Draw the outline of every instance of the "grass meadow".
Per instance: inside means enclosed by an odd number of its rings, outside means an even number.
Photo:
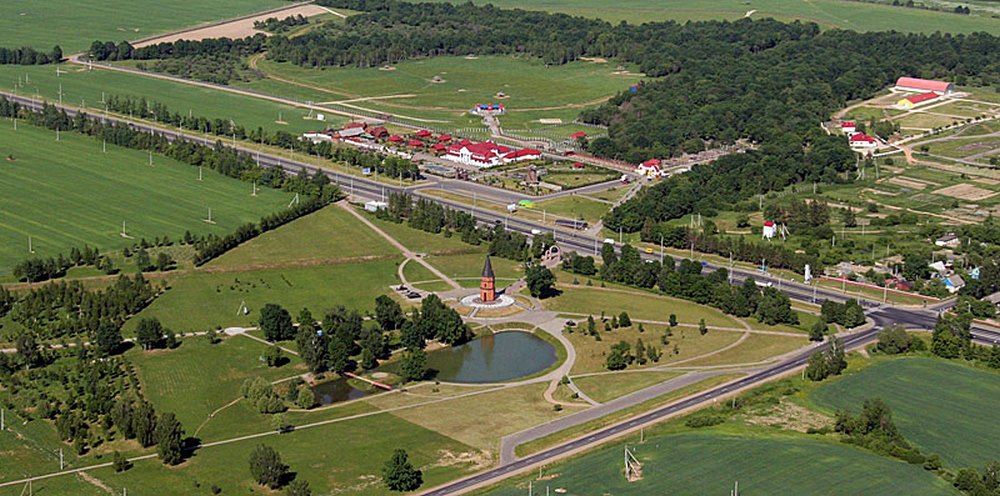
[[[886,458],[847,445],[800,436],[743,436],[707,431],[646,438],[641,445],[635,435],[629,445],[643,466],[643,479],[628,483],[622,472],[622,442],[617,442],[568,462],[545,468],[545,473],[558,475],[552,479],[532,482],[536,494],[544,493],[547,486],[553,490],[563,488],[570,494],[613,494],[617,496],[656,494],[689,495],[726,494],[739,481],[740,494],[783,494],[793,487],[795,494],[851,495],[864,494],[900,494],[949,495],[957,493],[946,482],[917,466]],[[515,477],[492,490],[481,493],[491,496],[519,496],[526,493],[529,479],[535,475]]]
[[[35,256],[51,256],[85,244],[111,251],[134,244],[138,239],[165,236],[176,239],[189,230],[196,234],[227,234],[240,224],[256,220],[287,205],[290,194],[270,189],[261,189],[256,197],[251,197],[249,184],[206,170],[200,183],[197,168],[156,155],[150,168],[148,155],[144,152],[109,146],[103,154],[101,142],[73,133],[61,133],[58,143],[53,132],[21,123],[15,132],[11,121],[2,121],[0,127],[0,166],[4,179],[0,184],[0,194],[4,199],[3,215],[0,219],[0,274],[8,274],[15,263],[30,256],[27,248],[30,235]],[[126,231],[133,239],[120,237],[122,221],[126,221]],[[214,224],[205,223],[210,207]]]
[[[287,3],[280,0],[215,0],[194,5],[184,1],[130,0],[113,0],[82,3],[72,0],[6,0],[0,3],[0,32],[4,33],[4,46],[27,46],[47,50],[58,44],[67,54],[87,49],[95,39],[116,41],[140,39],[161,33],[283,6]]]
[[[1000,430],[996,429],[995,416],[996,405],[1000,403],[1000,382],[996,373],[976,369],[937,359],[923,358],[903,358],[875,364],[823,386],[810,395],[810,399],[819,406],[832,412],[838,409],[847,409],[857,412],[866,398],[881,397],[893,411],[894,419],[902,434],[924,452],[939,454],[945,466],[955,469],[968,466],[980,467],[990,460],[996,459],[996,446],[1000,445]]]
[[[489,3],[501,8],[517,8],[555,12],[602,19],[615,23],[623,20],[634,23],[672,20],[676,21],[735,20],[742,18],[752,11],[751,19],[771,17],[787,22],[794,21],[814,22],[824,29],[838,28],[859,31],[885,31],[889,30],[932,33],[936,31],[962,33],[984,31],[996,34],[1000,33],[1000,21],[982,15],[962,16],[949,13],[843,0],[755,0],[751,2],[740,0],[672,0],[664,3],[651,0],[626,0],[610,3],[599,0],[535,0],[528,2],[516,0],[476,0],[477,5]]]
[[[295,134],[323,127],[321,123],[304,119],[310,111],[261,99],[229,93],[213,89],[167,81],[145,76],[97,69],[88,71],[81,67],[69,65],[60,65],[61,73],[57,76],[55,66],[28,66],[0,65],[0,89],[12,93],[20,80],[21,84],[15,92],[23,96],[39,96],[53,102],[58,101],[61,84],[64,103],[88,109],[92,113],[103,113],[102,95],[130,96],[164,103],[174,112],[187,113],[212,119],[229,119],[249,129],[260,127],[272,132],[282,130]]]

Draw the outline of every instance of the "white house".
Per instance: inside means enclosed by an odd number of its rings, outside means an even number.
[[[865,154],[872,152],[878,147],[878,141],[873,137],[864,133],[855,133],[849,137],[849,143],[851,148],[857,152]]]
[[[953,234],[947,234],[940,237],[935,240],[935,245],[940,247],[957,248],[960,244],[960,238]]]
[[[463,140],[458,143],[453,144],[448,147],[444,158],[460,163],[481,168],[493,167],[503,163],[503,156],[513,151],[508,147],[491,142],[474,143],[468,140]]]
[[[375,213],[379,210],[388,208],[388,203],[381,201],[369,201],[365,203],[365,210],[369,212]]]
[[[852,121],[843,121],[841,124],[841,130],[844,135],[851,136],[857,132],[856,128],[856,124]]]
[[[324,132],[307,132],[302,135],[301,140],[308,140],[316,144],[324,141],[329,142],[333,141],[332,137],[328,134]]]
[[[637,167],[636,172],[640,177],[645,177],[650,180],[664,176],[664,172],[661,168],[661,161],[657,159],[648,159]]]
[[[775,222],[769,220],[764,222],[762,232],[764,239],[773,239],[777,234],[777,226]]]

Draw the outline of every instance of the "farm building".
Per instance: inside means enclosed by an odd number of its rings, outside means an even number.
[[[934,92],[926,92],[904,98],[898,101],[896,105],[898,108],[908,110],[920,105],[939,98],[939,94]]]
[[[408,146],[414,148],[422,148],[424,145],[424,143],[418,140],[414,139],[413,140],[409,140],[407,143]]]
[[[433,136],[432,135],[431,131],[424,129],[420,129],[422,130],[417,131],[416,136],[420,138],[427,138],[431,136]]]
[[[577,140],[588,137],[587,133],[581,131],[579,132],[574,133],[569,137],[574,140]]]
[[[445,143],[452,140],[452,136],[449,134],[442,134],[437,137],[437,141],[440,143]]]
[[[856,130],[856,126],[854,122],[850,121],[845,121],[841,123],[841,129],[842,133],[849,136],[855,134]]]
[[[390,135],[388,139],[389,142],[397,144],[402,143],[405,139],[398,135]]]
[[[895,89],[903,91],[926,92],[933,92],[939,95],[947,95],[955,92],[954,84],[948,82],[908,77],[901,77],[896,81]]]
[[[637,167],[636,172],[639,176],[649,179],[653,179],[661,177],[664,174],[661,168],[661,161],[657,159],[648,159]]]
[[[541,158],[541,151],[533,149],[514,150],[508,147],[491,142],[474,143],[468,140],[463,140],[447,147],[445,158],[456,162],[481,168],[491,167],[504,164],[528,160],[536,160]]]
[[[311,143],[317,144],[324,141],[331,142],[333,138],[326,132],[308,132],[303,134],[301,138],[303,141],[307,140],[313,142]]]
[[[878,141],[873,137],[864,133],[857,133],[849,137],[850,148],[860,153],[868,153],[875,150],[878,146]]]
[[[959,237],[954,234],[947,234],[940,237],[935,240],[935,245],[941,247],[955,248],[960,246],[961,242]]]
[[[389,133],[385,127],[380,126],[376,126],[368,129],[368,133],[372,136],[377,139],[383,139],[389,136]]]
[[[365,134],[365,129],[361,127],[350,127],[337,131],[337,136],[342,139],[357,137],[359,137]]]
[[[762,235],[764,239],[772,239],[776,236],[777,232],[777,226],[775,222],[769,220],[764,222],[762,231]]]

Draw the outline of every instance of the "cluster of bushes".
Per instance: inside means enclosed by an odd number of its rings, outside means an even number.
[[[606,360],[605,366],[609,370],[622,370],[635,363],[641,366],[649,362],[657,363],[663,354],[657,347],[650,345],[645,345],[640,337],[636,343],[634,348],[625,341],[620,341],[616,344],[612,346]]]
[[[290,16],[280,19],[276,17],[271,17],[261,20],[254,21],[254,28],[277,34],[286,32],[296,27],[309,24],[309,19],[300,14],[295,16]]]
[[[847,366],[847,364],[843,342],[838,338],[834,338],[826,348],[814,352],[809,358],[805,372],[806,377],[813,381],[821,381],[831,376],[840,375]]]
[[[821,306],[821,319],[826,323],[833,323],[838,324],[848,329],[863,325],[866,321],[865,313],[863,308],[856,299],[848,299],[844,304],[829,300],[825,300]]]
[[[281,398],[274,390],[273,386],[267,381],[259,376],[254,378],[245,380],[241,388],[241,395],[251,403],[257,411],[263,414],[273,414],[285,411],[287,408],[284,402]]]
[[[63,57],[63,51],[57,44],[51,52],[41,52],[30,47],[10,48],[0,47],[0,65],[43,65],[53,63],[59,63]]]
[[[13,269],[14,276],[19,280],[29,282],[38,282],[63,277],[72,266],[92,266],[102,271],[106,274],[111,275],[118,273],[118,269],[114,265],[113,261],[108,256],[102,256],[98,250],[85,245],[82,250],[75,247],[71,249],[68,257],[61,254],[53,257],[27,259],[17,263]]]
[[[913,464],[924,464],[928,459],[915,448],[909,444],[895,426],[890,408],[879,398],[870,398],[863,403],[862,411],[858,415],[854,415],[847,411],[839,411],[836,416],[834,431],[843,434],[846,442],[864,447],[881,454],[901,459]]]

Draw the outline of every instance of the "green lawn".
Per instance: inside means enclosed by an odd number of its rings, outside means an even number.
[[[267,444],[279,452],[283,461],[297,477],[308,481],[314,494],[384,495],[388,493],[381,483],[381,468],[396,447],[406,447],[411,462],[423,471],[424,489],[468,473],[470,464],[453,461],[452,456],[476,457],[478,453],[468,446],[442,435],[387,414],[383,414],[299,431],[201,449],[181,466],[167,467],[155,459],[138,462],[128,471],[116,475],[110,467],[91,471],[92,475],[121,494],[121,488],[127,487],[129,494],[191,495],[210,494],[209,487],[214,484],[222,488],[222,494],[243,494],[272,495],[284,493],[266,490],[252,482],[247,462],[254,445]],[[34,484],[35,494],[81,494],[74,488],[80,485],[82,491],[88,490],[82,483],[71,485],[58,478]],[[40,491],[50,485],[54,488],[73,488],[63,493],[58,490]],[[9,488],[3,495],[20,493]]]
[[[553,214],[572,219],[582,219],[587,221],[592,224],[598,221],[611,209],[611,205],[606,203],[600,202],[580,196],[564,196],[551,200],[545,200],[537,204],[537,209],[544,210],[549,214]]]
[[[485,259],[485,252],[473,254],[429,256],[425,260],[446,275],[454,279],[465,287],[478,287]],[[505,287],[514,280],[523,276],[522,263],[498,257],[491,257],[491,263],[498,281],[497,285],[498,289]],[[404,270],[409,279],[411,271],[419,265],[413,262],[409,262]],[[417,275],[412,280],[428,280],[416,278],[421,276]]]
[[[622,328],[607,332],[603,330],[603,324],[597,321],[598,331],[602,340],[598,342],[593,336],[586,336],[586,320],[577,318],[577,331],[567,336],[574,345],[578,356],[572,370],[573,374],[607,371],[606,362],[611,346],[625,340],[634,349],[638,340],[642,339],[645,346],[655,346],[663,353],[659,362],[648,362],[645,367],[670,364],[689,360],[719,350],[736,342],[742,333],[726,331],[710,331],[705,335],[701,335],[696,328],[678,327],[674,329],[668,345],[662,345],[661,336],[667,326],[644,325],[645,333],[639,333],[637,324],[629,328]],[[745,361],[737,357],[727,355],[728,363],[739,363]],[[638,364],[633,364],[630,369],[638,368]]]
[[[446,237],[441,234],[433,234],[409,227],[407,223],[398,224],[378,219],[372,215],[366,214],[369,220],[404,246],[417,253],[440,254],[449,254],[475,252],[485,252],[485,246],[478,247],[462,242],[459,236]]]
[[[797,337],[761,334],[751,334],[748,338],[735,347],[728,349],[717,354],[687,363],[684,365],[697,366],[707,366],[746,363],[756,363],[804,347],[809,343],[806,336]]]
[[[193,6],[187,2],[175,0],[162,1],[150,0],[112,0],[82,4],[73,0],[47,0],[42,2],[30,0],[6,0],[0,4],[0,32],[4,33],[4,45],[10,47],[27,45],[40,49],[48,50],[58,43],[67,54],[87,49],[95,39],[118,41],[139,39],[160,33],[238,16],[285,5],[281,0],[214,0]]]
[[[295,134],[323,127],[322,123],[303,119],[310,111],[252,97],[237,95],[217,90],[162,80],[144,76],[97,69],[89,72],[80,67],[65,64],[59,67],[63,72],[57,77],[54,66],[34,66],[0,65],[0,89],[10,92],[20,79],[22,85],[16,92],[23,96],[33,96],[37,94],[50,101],[58,102],[60,83],[63,91],[63,101],[68,104],[86,107],[92,113],[103,113],[102,94],[142,98],[163,103],[174,112],[210,118],[230,119],[250,130],[261,127],[270,132],[282,130]],[[278,124],[279,117],[288,124]],[[25,85],[25,75],[28,81]]]
[[[305,372],[298,357],[288,355],[289,362],[278,368],[268,367],[259,359],[268,346],[243,336],[233,336],[213,345],[205,338],[184,338],[177,349],[143,352],[138,346],[127,353],[127,357],[135,364],[144,394],[158,410],[174,412],[188,432],[192,433],[215,410],[240,397],[240,388],[245,379],[259,376],[271,381],[297,375]]]
[[[30,256],[27,249],[29,235],[36,256],[51,256],[85,244],[109,251],[132,245],[139,239],[166,236],[176,240],[189,230],[193,233],[225,235],[242,223],[256,221],[263,215],[285,208],[291,195],[271,189],[260,189],[256,197],[251,197],[249,184],[206,170],[200,183],[197,168],[159,156],[153,156],[154,167],[149,167],[148,153],[110,146],[103,154],[101,142],[73,133],[60,133],[60,141],[55,142],[55,133],[20,122],[15,132],[10,121],[0,122],[0,156],[14,158],[0,162],[4,179],[0,184],[0,193],[7,205],[0,220],[0,274],[9,274],[14,263]],[[132,239],[120,237],[123,220]],[[214,224],[204,222],[211,207]]]
[[[622,475],[622,442],[616,442],[598,450],[555,466],[545,468],[546,473],[559,475],[551,480],[533,482],[535,494],[545,493],[546,488],[564,488],[571,494],[645,495],[650,494],[691,495],[727,494],[738,480],[740,494],[757,495],[792,493],[798,495],[906,494],[939,495],[958,494],[945,481],[917,466],[885,458],[860,449],[837,443],[799,436],[739,436],[708,432],[698,432],[647,438],[645,444],[637,444],[638,438],[628,444],[643,466],[643,480],[630,483]],[[528,481],[533,475],[517,477],[484,494],[492,496],[518,496],[526,494]]]
[[[864,400],[871,397],[881,397],[891,408],[897,425],[904,436],[926,453],[938,453],[945,465],[955,469],[968,466],[980,467],[988,461],[998,458],[996,448],[1000,443],[1000,431],[996,427],[996,407],[1000,402],[1000,376],[996,373],[979,370],[942,360],[926,358],[901,358],[872,365],[855,374],[849,375],[825,385],[810,395],[810,400],[831,411],[844,408],[859,411]]]
[[[844,0],[754,0],[750,2],[743,0],[675,0],[665,4],[654,0],[626,0],[610,3],[599,0],[535,0],[528,2],[517,0],[477,0],[477,4],[489,3],[498,7],[543,10],[604,19],[615,23],[624,20],[635,23],[670,20],[682,22],[720,19],[735,20],[745,17],[747,12],[753,10],[752,19],[771,17],[784,21],[798,20],[818,23],[823,29],[838,28],[859,31],[885,31],[889,30],[932,33],[936,31],[969,33],[979,31],[1000,34],[1000,22],[985,15],[963,16],[947,13]]]
[[[552,107],[590,102],[625,90],[640,78],[634,74],[616,74],[617,63],[595,63],[583,61],[547,68],[540,59],[503,56],[484,56],[479,58],[439,57],[399,62],[391,72],[380,68],[328,68],[320,70],[300,67],[292,64],[261,61],[259,68],[282,78],[304,83],[330,92],[297,88],[299,92],[308,90],[312,101],[335,101],[353,97],[372,97],[392,95],[415,95],[411,97],[380,100],[380,107],[394,109],[394,113],[408,115],[409,110],[439,110],[464,112],[478,103],[501,102],[511,111]],[[499,92],[507,93],[505,99],[497,100],[495,96]],[[439,76],[444,82],[432,82],[433,76]],[[354,105],[367,106],[369,102],[353,102]]]
[[[559,312],[588,313],[596,315],[604,311],[609,318],[625,310],[632,319],[646,319],[666,322],[670,314],[676,314],[680,323],[697,324],[701,318],[710,326],[733,327],[738,326],[735,321],[718,310],[679,299],[633,290],[564,285],[559,285],[562,295],[544,300],[545,308]]]
[[[672,379],[681,374],[674,372],[619,372],[612,374],[599,375],[576,378],[572,381],[588,396],[598,402],[606,402],[644,388]]]
[[[398,258],[399,251],[384,238],[335,204],[262,235],[210,263],[207,267],[240,267],[247,266],[264,267],[287,263],[308,265],[356,257],[389,257]]]
[[[306,305],[318,316],[324,311],[339,304],[360,310],[370,310],[374,305],[374,298],[389,291],[388,286],[398,283],[396,272],[398,261],[380,260],[361,263],[295,268],[232,272],[199,272],[186,274],[170,279],[171,288],[137,317],[157,317],[167,326],[177,331],[202,331],[213,326],[255,326],[259,310],[265,303],[279,303],[295,314]],[[244,300],[249,310],[247,315],[237,314]],[[134,328],[137,318],[133,318],[125,327],[130,330]]]

